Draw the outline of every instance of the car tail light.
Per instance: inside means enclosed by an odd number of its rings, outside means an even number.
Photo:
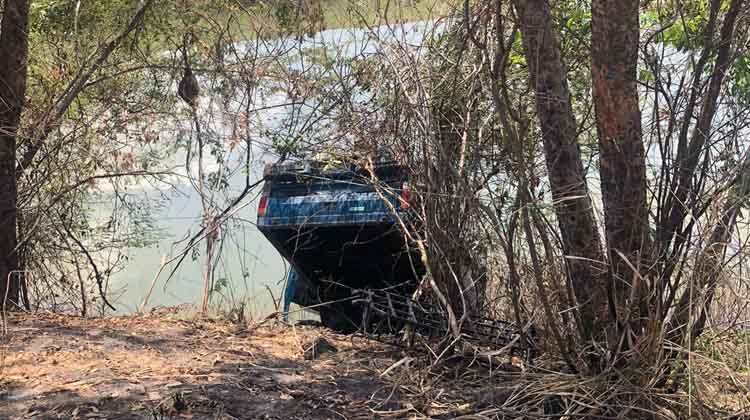
[[[404,183],[402,187],[399,199],[401,209],[406,209],[410,208],[412,195],[408,183]]]
[[[263,194],[260,198],[257,213],[258,217],[264,217],[266,213],[267,202],[268,196]]]

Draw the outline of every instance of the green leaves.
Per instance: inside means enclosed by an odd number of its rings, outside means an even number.
[[[655,79],[653,72],[648,68],[641,68],[639,71],[638,80],[644,82],[653,82]]]
[[[557,20],[561,30],[563,50],[567,41],[572,41],[576,39],[584,39],[590,37],[591,31],[591,8],[590,1],[586,0],[572,0],[561,3],[557,8],[553,9],[555,13],[553,17]]]
[[[730,82],[728,88],[731,95],[735,97],[738,102],[745,105],[750,105],[750,55],[745,52],[737,58],[729,73]]]
[[[641,27],[647,30],[660,31],[653,41],[663,43],[673,47],[682,52],[698,50],[704,44],[703,35],[709,20],[709,9],[706,1],[694,0],[669,1],[665,4],[655,5],[641,12]],[[728,7],[728,2],[723,2],[722,8]]]
[[[227,278],[225,277],[221,277],[217,279],[215,279],[213,286],[212,293],[221,293],[223,289],[224,290],[227,290],[229,286],[229,282]]]

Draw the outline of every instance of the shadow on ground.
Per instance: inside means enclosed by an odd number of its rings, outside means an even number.
[[[367,340],[335,335],[317,328],[264,327],[244,328],[218,322],[179,320],[160,315],[99,319],[85,319],[51,315],[15,315],[10,319],[8,336],[0,338],[0,419],[167,419],[171,418],[216,419],[341,419],[372,418],[384,414],[406,417],[413,404],[402,399],[401,389],[393,378],[394,370],[381,378],[381,373],[403,356],[396,350]],[[340,351],[321,355],[316,361],[303,358],[305,344],[324,335]]]

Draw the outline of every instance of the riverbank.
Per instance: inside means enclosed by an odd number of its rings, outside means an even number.
[[[0,337],[0,418],[9,420],[84,419],[122,419],[135,420],[198,419],[224,420],[245,419],[444,419],[549,418],[552,411],[585,414],[598,407],[620,407],[626,400],[647,407],[643,399],[660,404],[649,409],[655,419],[699,418],[748,418],[729,413],[750,413],[750,389],[744,383],[750,376],[739,361],[718,360],[718,354],[733,355],[749,354],[747,341],[710,352],[716,360],[697,359],[691,377],[692,397],[680,392],[672,394],[565,373],[555,373],[551,359],[541,359],[538,368],[525,372],[504,361],[501,352],[442,358],[434,364],[436,356],[422,343],[410,351],[357,336],[342,336],[316,326],[288,326],[272,318],[255,324],[240,324],[218,319],[197,318],[172,307],[143,315],[102,318],[84,318],[46,313],[7,315],[7,330]],[[703,401],[723,410],[699,409]],[[627,406],[634,416],[640,412]]]
[[[454,418],[456,414],[479,410],[487,404],[484,392],[468,391],[459,385],[458,378],[441,371],[429,372],[420,361],[397,348],[360,337],[342,336],[314,326],[290,327],[273,320],[254,325],[239,325],[219,320],[191,319],[172,310],[162,310],[148,315],[93,319],[47,314],[9,314],[7,335],[2,336],[0,362],[0,418],[5,419],[245,419],[428,418]],[[338,351],[311,355],[311,344],[321,337]],[[507,372],[497,371],[488,376],[485,368],[474,373],[492,381],[506,381]],[[460,369],[461,383],[472,377],[471,370]],[[458,365],[452,364],[448,373]]]

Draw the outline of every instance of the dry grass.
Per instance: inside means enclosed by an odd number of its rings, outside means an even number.
[[[507,362],[507,356],[474,353],[467,347],[461,355],[437,357],[419,339],[415,349],[407,350],[357,337],[341,336],[315,327],[287,327],[270,320],[262,324],[238,325],[218,320],[191,318],[175,311],[165,310],[147,315],[100,319],[87,319],[49,314],[9,316],[9,332],[1,346],[6,355],[0,376],[0,418],[16,419],[57,418],[156,418],[153,413],[171,404],[176,395],[185,399],[187,410],[177,414],[197,419],[274,418],[280,419],[371,418],[449,419],[634,418],[640,419],[723,418],[748,408],[747,364],[722,356],[748,353],[746,340],[732,345],[725,339],[709,357],[696,355],[691,366],[691,392],[668,393],[664,390],[628,382],[629,375],[585,377],[559,372],[560,362],[546,355],[538,360],[536,368],[523,370]],[[326,354],[315,360],[305,360],[303,354],[308,342],[322,335],[340,351]]]

